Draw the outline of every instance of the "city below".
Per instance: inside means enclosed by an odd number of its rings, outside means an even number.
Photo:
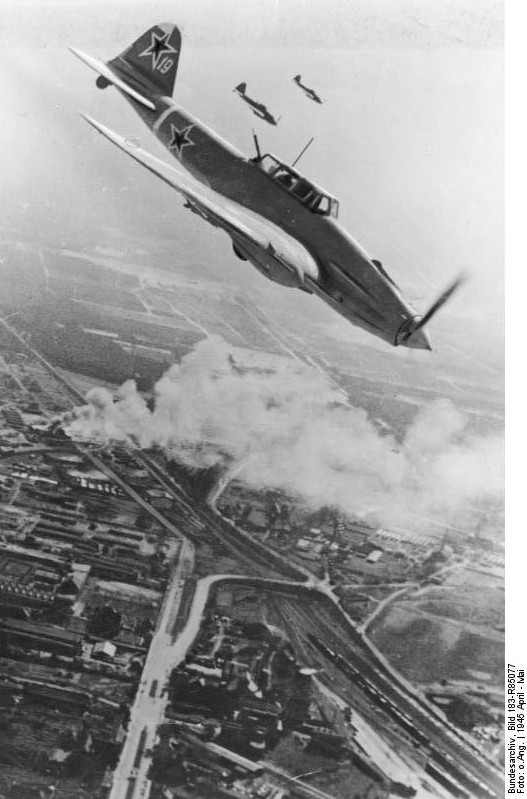
[[[217,464],[201,467],[173,458],[160,446],[139,447],[110,433],[104,441],[72,434],[73,409],[84,406],[89,388],[119,382],[131,373],[145,396],[167,367],[195,347],[197,330],[156,326],[129,336],[140,315],[169,315],[170,290],[148,292],[133,275],[122,275],[105,298],[88,294],[95,286],[83,275],[68,285],[61,302],[75,306],[76,325],[63,324],[58,309],[19,312],[15,297],[0,318],[0,795],[6,799],[196,799],[212,797],[239,799],[377,799],[395,797],[499,799],[503,792],[503,554],[501,514],[490,502],[472,525],[425,527],[378,524],[371,515],[350,515],[330,502],[315,508],[293,492],[245,483],[242,471]],[[46,277],[55,293],[66,285],[58,255]],[[27,264],[33,256],[15,249],[8,252],[10,262]],[[268,368],[231,362],[233,371]]]

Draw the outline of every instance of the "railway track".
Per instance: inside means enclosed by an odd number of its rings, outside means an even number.
[[[335,625],[327,618],[327,614],[315,607],[307,608],[298,602],[291,609],[291,600],[287,600],[283,613],[290,613],[289,628],[294,624],[295,635],[310,642],[357,687],[413,740],[416,746],[423,748],[427,751],[431,768],[447,783],[450,778],[452,795],[468,799],[475,797],[490,799],[503,796],[503,784],[496,769],[474,754],[464,752],[462,758],[456,741],[439,729],[434,719],[406,699],[390,682],[385,675],[371,664],[357,646],[353,646],[348,635],[344,637]]]

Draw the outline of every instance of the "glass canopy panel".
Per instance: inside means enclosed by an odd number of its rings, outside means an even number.
[[[291,193],[311,211],[320,215],[337,218],[339,206],[338,201],[331,197],[322,193],[313,186],[309,181],[295,173],[288,167],[269,154],[265,154],[256,162],[261,169],[279,183]]]

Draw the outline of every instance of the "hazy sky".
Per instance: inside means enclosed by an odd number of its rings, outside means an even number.
[[[79,109],[122,133],[140,136],[144,147],[160,153],[156,142],[126,103],[113,90],[97,91],[92,73],[67,51],[68,44],[105,59],[115,56],[155,22],[176,22],[184,36],[175,98],[243,151],[252,152],[251,127],[258,129],[263,148],[291,161],[312,135],[316,140],[301,162],[301,170],[341,200],[341,223],[387,268],[418,307],[423,309],[459,270],[468,268],[474,277],[430,329],[434,344],[445,325],[480,338],[483,358],[487,347],[502,346],[503,196],[502,5],[488,0],[234,0],[165,2],[34,2],[0,3],[0,132],[2,148],[2,233],[71,246],[103,242],[108,226],[123,231],[123,241],[140,231],[165,238],[175,259],[192,256],[197,262],[216,261],[219,269],[231,269],[231,246],[182,209],[180,199],[113,149],[78,116]],[[283,118],[276,129],[258,121],[231,91],[243,79],[250,93]],[[326,101],[320,107],[306,99],[290,80],[298,72]],[[321,320],[328,321],[332,312],[317,303]]]

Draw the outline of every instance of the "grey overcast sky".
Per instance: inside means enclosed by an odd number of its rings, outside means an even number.
[[[341,199],[341,222],[390,272],[417,306],[423,309],[452,277],[468,267],[473,278],[435,323],[481,337],[482,358],[487,347],[501,348],[503,287],[503,89],[502,4],[488,0],[184,0],[177,2],[35,2],[0,3],[0,134],[3,154],[1,223],[4,236],[18,230],[48,243],[96,244],[105,227],[169,239],[176,256],[219,260],[220,266],[232,260],[227,241],[219,256],[218,240],[181,209],[181,202],[96,136],[78,116],[79,109],[122,133],[139,135],[144,147],[155,151],[158,146],[128,105],[114,91],[98,92],[92,74],[66,50],[69,44],[105,59],[115,56],[155,22],[175,22],[181,27],[184,42],[174,98],[246,153],[252,150],[251,127],[258,129],[263,147],[290,161],[312,135],[316,140],[300,164],[303,172]],[[231,91],[243,79],[251,93],[282,118],[276,130],[257,121]],[[298,72],[326,100],[322,107],[309,102],[291,82]],[[329,310],[320,308],[321,318],[328,320]]]

